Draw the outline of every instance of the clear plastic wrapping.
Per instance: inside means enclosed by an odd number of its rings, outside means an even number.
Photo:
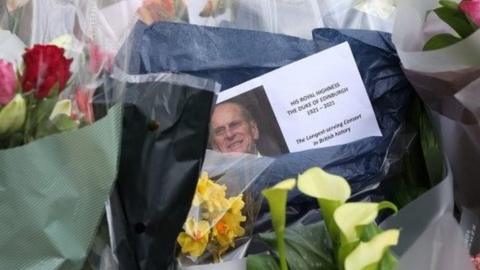
[[[180,253],[179,262],[183,269],[190,269],[187,265],[198,265],[236,260],[241,260],[245,255],[248,248],[256,218],[261,205],[260,192],[262,188],[261,174],[272,163],[273,159],[246,154],[223,154],[207,150],[206,158],[187,220],[184,226],[184,230],[177,239],[181,249]],[[205,238],[204,246],[200,248],[193,248],[190,237]],[[202,225],[206,228],[201,229]]]
[[[374,0],[352,0],[332,1],[310,0],[243,0],[239,1],[225,0],[172,1],[160,0],[153,0],[144,2],[138,13],[144,23],[150,24],[160,21],[168,21],[187,22],[191,24],[253,30],[289,35],[308,39],[312,38],[311,31],[316,28],[362,29],[392,32],[397,2],[393,0],[386,1]],[[167,17],[163,14],[172,14]],[[159,13],[164,16],[154,15]],[[174,5],[168,4],[171,1]]]
[[[120,168],[116,187],[111,198],[108,219],[110,231],[111,245],[115,260],[119,263],[119,269],[150,269],[156,267],[163,269],[168,269],[176,264],[175,246],[177,237],[188,214],[206,150],[210,115],[218,85],[214,82],[188,75],[167,73],[136,75],[129,75],[121,72],[115,75],[119,83],[126,83],[127,90],[124,101],[124,123],[122,133],[122,151],[120,157]]]
[[[115,52],[108,44],[111,40],[100,38],[78,25],[97,24],[92,19],[98,12],[85,6],[98,7],[101,1],[8,1],[0,3],[0,76],[0,177],[0,250],[0,269],[81,269],[93,240],[118,170],[122,114],[123,85],[112,86],[111,73],[115,65]],[[124,62],[125,58],[117,58],[117,62]]]
[[[384,228],[401,228],[401,237],[398,246],[394,248],[395,254],[399,256],[399,265],[398,269],[411,269],[446,270],[450,269],[473,270],[474,267],[464,243],[464,234],[454,216],[453,175],[449,167],[447,167],[446,175],[443,181],[433,188],[400,210],[397,215],[393,216],[386,220],[380,225]]]
[[[438,134],[442,142],[442,147],[451,164],[455,182],[456,202],[462,207],[466,207],[480,214],[480,202],[475,191],[480,188],[476,177],[480,172],[478,166],[473,165],[480,163],[480,147],[478,139],[480,135],[480,117],[479,113],[480,95],[478,95],[478,88],[480,84],[480,56],[478,48],[480,44],[480,30],[475,32],[460,42],[442,49],[422,51],[424,44],[435,34],[452,32],[448,26],[429,12],[439,6],[438,1],[434,0],[422,1],[412,1],[408,0],[401,3],[398,10],[398,16],[393,37],[396,46],[406,74],[425,104],[431,111],[431,116]]]

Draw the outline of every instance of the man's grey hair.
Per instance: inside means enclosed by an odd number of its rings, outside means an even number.
[[[256,122],[253,116],[249,110],[243,105],[235,101],[225,101],[216,105],[218,106],[227,104],[231,104],[236,106],[239,108],[243,118],[248,122]]]

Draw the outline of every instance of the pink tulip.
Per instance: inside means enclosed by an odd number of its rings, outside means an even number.
[[[480,0],[462,0],[459,6],[462,11],[463,12],[478,26],[480,27]]]
[[[2,106],[8,104],[13,98],[15,94],[16,80],[15,70],[14,69],[12,64],[0,59],[0,106]]]
[[[90,43],[88,46],[89,60],[88,67],[90,72],[94,74],[96,74],[102,70],[104,70],[110,73],[112,69],[114,64],[114,56],[112,53],[108,52],[96,44]]]
[[[90,124],[94,122],[94,114],[92,102],[94,91],[93,91],[86,89],[77,89],[75,96],[75,99],[78,111],[80,113],[79,117],[83,118],[83,119],[86,123]]]

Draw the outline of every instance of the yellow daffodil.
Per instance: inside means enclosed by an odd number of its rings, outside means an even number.
[[[234,214],[230,212],[227,212],[218,223],[217,223],[213,229],[213,235],[221,248],[220,249],[222,253],[231,246],[234,247],[234,240],[238,237],[245,235],[245,231],[241,224],[242,222],[246,221],[246,217],[240,214]]]
[[[198,207],[199,206],[205,207],[210,213],[217,212],[222,212],[228,209],[228,205],[229,201],[226,199],[226,186],[217,184],[210,179],[209,178],[207,173],[203,172],[198,182],[196,191],[195,196],[193,201],[193,205]]]
[[[239,196],[230,198],[229,201],[230,208],[229,211],[230,213],[241,215],[241,212],[244,207],[245,204],[243,200],[242,199],[242,195]]]
[[[220,254],[227,250],[229,246],[234,247],[234,241],[236,238],[244,235],[245,231],[241,225],[241,223],[246,221],[246,217],[242,215],[242,210],[245,204],[243,203],[242,196],[238,196],[229,199],[230,204],[230,208],[216,224],[213,230],[213,235],[220,246]]]
[[[244,235],[245,231],[241,224],[246,221],[246,216],[242,215],[242,211],[245,205],[242,194],[236,197],[227,198],[227,186],[218,184],[211,180],[206,172],[203,172],[199,179],[193,201],[193,206],[197,208],[196,219],[188,218],[185,227],[185,231],[180,234],[177,240],[182,249],[182,253],[195,257],[201,256],[207,248],[211,251],[215,261],[220,260],[220,256],[226,252],[230,247],[234,247],[236,238]]]
[[[194,257],[200,257],[204,253],[209,242],[210,230],[210,224],[206,221],[198,221],[191,218],[188,218],[185,224],[185,232],[180,233],[177,239],[177,241],[181,247],[182,253],[187,254],[187,253]]]

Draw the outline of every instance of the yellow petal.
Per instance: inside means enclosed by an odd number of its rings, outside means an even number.
[[[71,116],[72,110],[72,104],[71,100],[67,99],[63,99],[65,100],[61,100],[56,103],[52,112],[49,118],[51,121],[54,120],[56,116],[63,114],[68,115],[66,116]]]
[[[270,189],[292,190],[296,185],[296,180],[294,178],[290,178],[282,181],[278,183]]]
[[[177,238],[177,242],[178,242],[182,249],[182,253],[185,254],[189,254],[194,257],[200,257],[205,251],[208,244],[208,236],[204,237],[200,239],[194,239],[186,233],[182,232]]]
[[[345,261],[345,270],[362,270],[371,265],[377,263],[381,261],[385,253],[389,247],[394,246],[398,244],[399,236],[399,230],[389,230],[376,235],[371,241],[359,244],[347,257]]]
[[[186,220],[185,227],[185,232],[189,235],[194,238],[200,238],[204,236],[204,235],[208,235],[210,228],[210,224],[206,221],[202,220],[198,221],[190,217]]]
[[[362,202],[357,203],[347,203],[338,207],[334,214],[334,219],[344,238],[347,243],[351,243],[357,241],[359,237],[356,230],[357,227],[363,225],[367,225],[374,222],[380,210],[387,208],[394,209],[392,210],[396,211],[396,207],[392,204],[388,202],[376,203]]]
[[[20,129],[23,125],[25,121],[26,117],[26,101],[21,95],[17,94],[4,108],[0,110],[0,134],[6,134],[15,132]]]
[[[349,185],[347,181],[342,177],[336,175],[330,174],[326,172],[320,168],[316,167],[310,169],[299,175],[298,180],[298,187],[301,192],[307,195],[318,199],[322,199],[332,201],[336,201],[345,202],[349,198],[351,194],[351,190]]]
[[[60,36],[51,41],[50,44],[53,45],[63,48],[66,50],[70,50],[72,46],[73,41],[73,37],[70,35],[64,35]]]
[[[230,208],[229,212],[236,214],[241,214],[241,212],[244,207],[245,203],[243,202],[242,195],[239,196],[230,198],[229,200]]]

